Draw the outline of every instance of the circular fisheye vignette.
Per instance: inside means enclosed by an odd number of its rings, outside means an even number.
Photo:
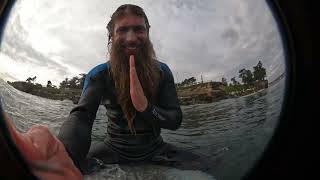
[[[0,145],[1,143],[0,150],[0,154],[1,154],[0,158],[1,162],[5,164],[4,169],[3,168],[0,174],[0,179],[4,178],[5,179],[37,179],[30,171],[24,159],[18,149],[9,133],[8,126],[6,123],[4,113],[5,113],[2,107],[1,96],[0,97]],[[2,34],[4,29],[11,10],[16,0],[0,0],[0,44],[1,46]]]
[[[285,74],[286,76],[286,82],[285,89],[287,92],[288,88],[289,78],[288,74],[290,74],[290,70],[289,65],[291,64],[289,64],[287,59],[288,59],[287,55],[288,55],[287,47],[284,48],[285,52],[286,66],[287,67],[286,70]],[[285,39],[289,37],[283,37],[288,34],[284,32],[286,31],[281,31],[281,34],[283,45],[288,45],[284,43],[288,43],[287,39]],[[279,17],[275,17],[275,18],[277,21],[279,29],[282,30],[282,28],[279,28],[283,26],[283,23],[280,27],[280,22],[278,22],[282,20],[280,16],[280,20],[278,19]],[[270,8],[272,11],[274,15],[274,16],[279,15],[278,12],[276,12],[275,8]],[[284,105],[285,104],[284,102],[286,101],[286,97],[285,96],[283,103],[282,101],[283,105],[280,107],[282,107],[282,111],[280,112],[283,112],[284,108],[283,104]],[[272,2],[268,1],[268,3],[271,7],[270,3],[273,6]],[[274,132],[275,133],[276,133],[278,129],[278,125],[277,128]],[[3,23],[3,22],[1,18],[1,23]],[[1,33],[2,31],[4,29],[1,29]],[[268,149],[268,146],[265,148]],[[2,28],[5,26],[1,26]],[[0,40],[1,42],[1,38],[0,36]],[[2,18],[2,16],[0,17]],[[291,61],[291,58],[290,59]]]
[[[288,127],[288,120],[286,116],[290,111],[290,103],[294,95],[295,79],[295,65],[296,60],[292,30],[290,28],[288,24],[288,15],[283,11],[289,8],[284,2],[278,2],[282,0],[266,0],[267,4],[276,22],[280,35],[284,51],[285,69],[284,75],[285,81],[284,91],[280,114],[277,125],[275,127],[273,134],[265,148],[262,154],[256,161],[254,165],[245,174],[242,179],[247,180],[270,177],[270,174],[272,163],[271,161],[275,158],[275,149],[281,150],[278,146],[281,135],[284,132],[286,127]],[[273,176],[275,172],[271,172]],[[274,167],[278,167],[278,165]]]

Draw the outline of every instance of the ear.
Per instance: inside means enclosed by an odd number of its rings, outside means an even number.
[[[113,36],[114,35],[110,34],[108,36],[108,42],[112,43],[113,41]]]

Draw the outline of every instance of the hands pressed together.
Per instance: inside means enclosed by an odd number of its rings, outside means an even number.
[[[135,66],[135,59],[133,55],[131,55],[129,59],[130,69],[130,92],[131,98],[133,105],[137,111],[142,112],[147,108],[148,102],[147,98],[145,97],[144,92],[138,77],[137,74]]]

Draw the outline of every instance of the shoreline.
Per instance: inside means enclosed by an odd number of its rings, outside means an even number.
[[[235,98],[249,95],[260,91],[260,90],[268,88],[268,81],[267,80],[263,81],[259,81],[252,85],[245,88],[245,85],[230,86],[226,86],[219,82],[212,82],[200,83],[187,86],[176,86],[177,93],[180,105],[184,105],[207,104],[217,102],[224,99]],[[23,92],[31,94],[36,96],[54,100],[69,100],[73,102],[73,104],[77,104],[79,100],[81,95],[82,89],[63,88],[49,87],[44,87],[39,84],[35,84],[28,82],[20,81],[10,82],[8,81],[6,82],[14,88]],[[231,88],[238,88],[238,90],[234,90]]]

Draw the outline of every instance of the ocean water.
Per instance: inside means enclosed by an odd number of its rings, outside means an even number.
[[[240,179],[254,164],[258,160],[272,136],[278,121],[282,106],[285,89],[284,78],[268,88],[247,96],[236,98],[228,99],[209,104],[201,104],[186,106],[182,106],[183,116],[182,126],[176,131],[162,130],[162,135],[164,140],[184,149],[209,156],[212,162],[212,166],[208,172],[194,171],[185,171],[166,167],[151,165],[147,165],[135,167],[115,165],[106,165],[106,168],[85,177],[86,180],[103,179],[133,180],[141,179],[182,180],[196,179],[203,180],[211,180],[216,179],[227,180]],[[11,118],[18,129],[23,132],[31,126],[35,124],[40,124],[47,125],[53,134],[58,134],[61,125],[68,115],[74,104],[70,101],[56,101],[34,96],[17,90],[10,86],[0,78],[0,96],[2,100],[4,108]],[[103,140],[105,136],[107,124],[107,119],[105,115],[106,110],[100,106],[93,128],[93,132],[92,136],[93,142]]]

